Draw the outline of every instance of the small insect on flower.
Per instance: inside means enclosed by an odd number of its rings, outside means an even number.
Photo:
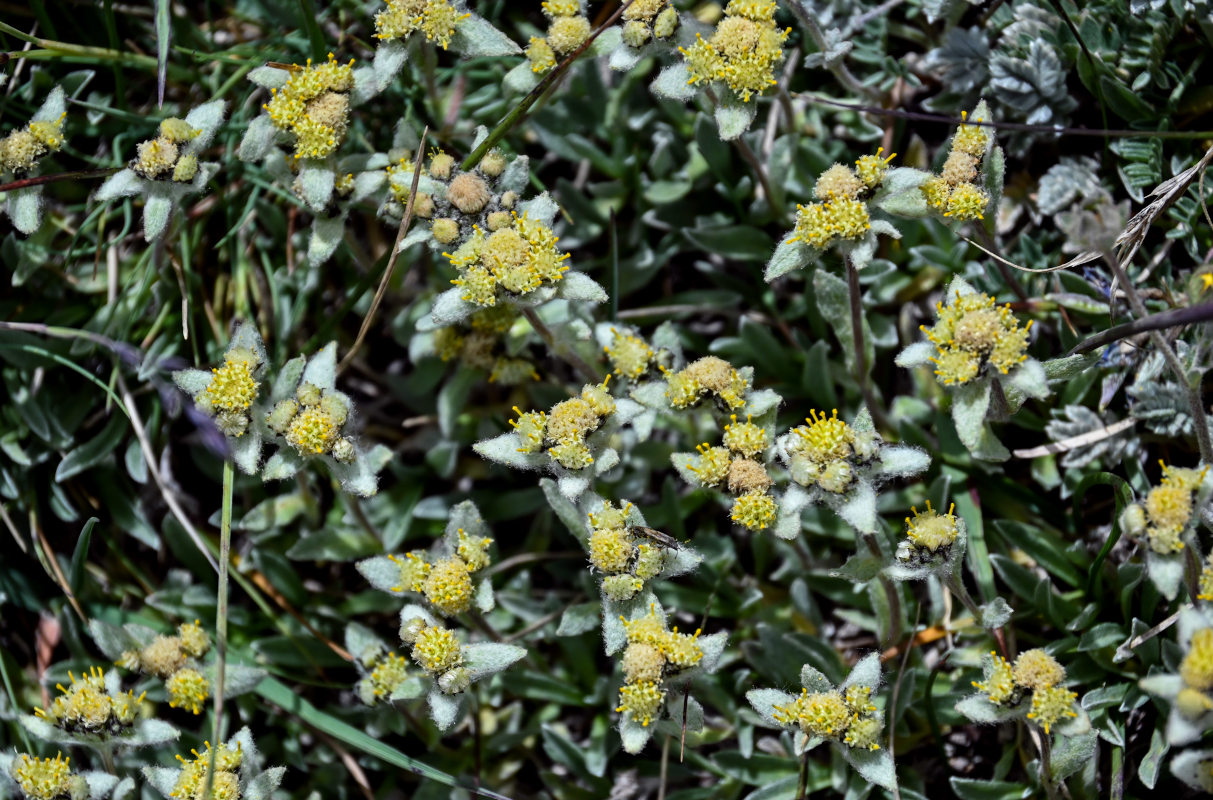
[[[633,525],[627,528],[629,534],[646,538],[653,542],[659,546],[668,549],[681,549],[681,544],[674,538],[668,534],[646,526]]]

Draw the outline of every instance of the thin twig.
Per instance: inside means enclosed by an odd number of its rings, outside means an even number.
[[[428,130],[428,126],[423,129],[413,167],[413,176],[407,202],[385,270],[368,311],[353,344],[337,367],[338,375],[349,366],[368,333],[372,323],[389,285],[401,250],[401,244],[404,239],[413,217],[415,201],[417,195]]]
[[[1199,305],[1174,309],[1142,317],[1108,329],[1088,338],[1071,349],[1068,355],[1075,355],[1090,352],[1106,344],[1141,333],[1192,324],[1208,322],[1213,319],[1213,302]]]
[[[100,177],[105,177],[116,173],[121,168],[105,168],[107,169],[87,170],[53,174],[20,179],[4,184],[0,184],[0,193],[63,181],[76,180],[82,180]]]

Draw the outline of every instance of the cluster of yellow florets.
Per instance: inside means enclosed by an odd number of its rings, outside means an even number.
[[[738,410],[746,403],[745,396],[750,388],[750,381],[729,363],[717,357],[709,356],[697,360],[678,371],[671,371],[659,366],[667,380],[666,398],[674,409],[683,409],[693,406],[707,393],[714,394],[729,410]]]
[[[508,166],[508,159],[497,149],[489,151],[472,170],[464,171],[450,154],[436,148],[431,154],[423,173],[443,187],[432,194],[419,192],[414,199],[413,216],[429,220],[432,235],[438,244],[448,246],[460,244],[471,236],[477,226],[492,234],[513,224],[512,211],[519,197],[513,190],[500,191],[497,182]],[[386,211],[393,216],[402,216],[412,188],[414,162],[407,155],[385,168],[393,201],[386,206]]]
[[[446,694],[457,694],[467,689],[471,681],[471,676],[464,664],[463,646],[455,633],[439,625],[430,625],[420,618],[412,618],[401,627],[401,639],[412,646],[411,655],[414,661],[434,678],[439,689]]]
[[[32,171],[43,156],[50,152],[59,150],[63,143],[62,125],[66,114],[62,114],[56,121],[31,122],[24,128],[15,130],[0,140],[0,171],[21,175]]]
[[[510,214],[509,224],[487,233],[477,225],[472,234],[455,252],[444,254],[460,272],[460,277],[450,281],[463,289],[462,300],[481,306],[494,306],[497,301],[499,289],[510,295],[525,295],[545,285],[558,282],[569,268],[564,262],[569,256],[560,252],[556,245],[559,239],[545,223]]]
[[[983,692],[991,703],[1002,706],[1013,706],[1023,702],[1026,693],[1031,693],[1031,705],[1027,717],[1033,720],[1048,734],[1053,726],[1064,719],[1078,717],[1073,707],[1078,695],[1061,685],[1066,676],[1064,668],[1043,649],[1032,649],[1019,654],[1013,665],[1004,658],[991,651],[987,664],[985,680],[973,682],[973,686]]]
[[[106,690],[104,672],[100,667],[93,667],[78,680],[69,670],[70,688],[56,685],[62,695],[54,698],[46,709],[35,709],[35,715],[68,732],[99,733],[116,734],[130,728],[138,716],[143,696],[135,697],[132,692],[112,694]]]
[[[255,375],[260,367],[260,357],[253,350],[241,347],[233,347],[225,353],[223,366],[211,369],[212,377],[205,389],[194,397],[196,407],[206,416],[213,417],[217,426],[227,437],[238,437],[244,435],[250,423],[250,408],[258,396],[260,385]]]
[[[421,31],[428,41],[436,41],[443,49],[447,48],[458,24],[469,17],[468,13],[460,13],[449,0],[388,0],[387,8],[375,15],[376,37],[384,41],[408,38],[413,32]]]
[[[844,494],[857,479],[857,468],[871,462],[878,454],[880,441],[875,433],[856,430],[838,417],[836,409],[828,416],[813,409],[805,424],[792,429],[786,441],[787,462],[792,479],[802,486],[809,487],[815,486],[834,494]]]
[[[989,195],[976,183],[980,166],[992,140],[992,136],[987,127],[973,124],[962,124],[954,135],[949,155],[939,175],[932,176],[920,186],[929,207],[948,217],[963,221],[982,219],[990,201]],[[961,114],[967,121],[967,112]],[[975,117],[975,122],[983,121]]]
[[[1194,518],[1196,494],[1204,480],[1208,467],[1196,468],[1180,468],[1166,465],[1160,461],[1164,475],[1159,484],[1148,493],[1144,502],[1131,504],[1124,512],[1123,523],[1130,534],[1140,536],[1144,533],[1147,543],[1153,551],[1164,555],[1179,552],[1185,547],[1182,537]],[[1203,599],[1213,599],[1213,591],[1205,592],[1203,572],[1201,592],[1212,597]],[[1210,572],[1210,589],[1213,589],[1213,573],[1207,567],[1205,572]]]
[[[200,713],[209,693],[209,680],[195,668],[193,659],[201,658],[209,651],[211,644],[209,636],[197,621],[180,625],[176,636],[158,635],[140,650],[124,652],[119,662],[122,666],[164,679],[170,696],[170,706],[186,708],[196,714]]]
[[[212,745],[207,740],[203,753],[191,749],[193,760],[177,755],[181,767],[169,797],[183,800],[240,800],[239,773],[243,758],[242,748],[222,744],[211,754]],[[212,756],[214,761],[214,773],[210,775],[211,791],[209,797],[203,794],[207,782]]]
[[[677,627],[667,630],[664,622],[651,607],[649,614],[630,621],[621,618],[626,631],[628,643],[622,658],[624,684],[620,690],[620,705],[615,709],[646,727],[658,716],[667,692],[662,685],[664,681],[698,664],[703,659],[703,650],[697,641],[700,630],[691,635],[679,633]]]
[[[42,759],[23,753],[13,759],[10,768],[10,773],[21,789],[23,795],[30,800],[56,800],[60,798],[68,798],[72,800],[87,800],[90,794],[87,782],[83,776],[72,774],[70,767],[70,758],[65,758],[59,752],[54,759],[48,758]]]
[[[286,85],[280,90],[274,88],[272,100],[263,107],[275,126],[292,134],[295,138],[295,158],[324,158],[335,151],[343,139],[348,126],[349,110],[349,93],[353,86],[353,60],[346,64],[338,64],[330,52],[327,62],[314,66],[309,58],[305,67],[293,69]]]
[[[609,501],[604,501],[602,510],[588,514],[591,532],[588,544],[590,562],[593,568],[603,574],[602,588],[605,595],[616,602],[629,600],[641,591],[646,583],[659,575],[666,564],[666,549],[659,543],[634,537],[626,518],[631,503],[625,502],[621,508],[615,508]]]
[[[959,533],[958,522],[954,513],[955,505],[951,505],[947,514],[942,514],[932,508],[929,499],[926,504],[926,511],[920,514],[916,507],[912,507],[913,517],[906,517],[906,540],[900,543],[897,552],[897,558],[904,563],[911,563],[935,560],[938,555],[948,550],[955,541]]]
[[[137,145],[137,155],[130,165],[132,170],[142,177],[150,180],[169,179],[178,182],[191,182],[198,171],[197,155],[191,152],[185,152],[185,146],[203,131],[192,127],[182,119],[168,118],[160,123],[158,136]]]
[[[523,412],[515,406],[518,419],[509,421],[521,442],[519,453],[538,453],[547,445],[547,453],[556,464],[570,470],[584,469],[593,463],[594,459],[586,440],[615,409],[615,402],[607,387],[610,379],[609,374],[602,384],[584,386],[580,396],[558,403],[547,412]]]
[[[721,81],[743,102],[749,102],[752,95],[761,94],[776,83],[775,70],[783,55],[782,46],[790,31],[777,29],[774,19],[776,4],[773,0],[731,0],[710,38],[706,40],[697,35],[697,41],[689,48],[680,48],[691,76],[688,83]]]
[[[835,164],[820,175],[813,191],[818,202],[798,206],[797,220],[791,242],[803,242],[806,246],[821,249],[838,240],[852,241],[863,237],[870,228],[870,217],[865,200],[883,181],[889,163],[896,154],[881,158],[883,148],[879,148],[877,154],[860,157],[853,168],[840,164]]]
[[[565,57],[584,44],[591,34],[591,23],[583,12],[579,0],[547,0],[541,4],[544,13],[550,20],[546,35],[542,37],[532,37],[525,51],[533,72],[543,74],[556,67],[558,57]]]
[[[357,684],[357,691],[361,700],[367,705],[374,705],[378,702],[391,698],[392,694],[408,679],[407,660],[392,651],[381,656],[377,655],[372,663],[366,665],[372,668],[370,674]]]
[[[460,529],[458,533],[458,542],[453,553],[432,563],[427,561],[423,551],[412,551],[402,557],[388,556],[400,569],[400,582],[392,591],[421,593],[436,611],[444,616],[451,616],[469,610],[474,593],[472,575],[490,565],[491,561],[488,549],[493,539],[469,534]]]
[[[647,372],[654,357],[654,351],[650,345],[638,336],[611,328],[612,338],[611,344],[604,347],[604,351],[614,370],[615,374],[627,379],[636,380],[640,378]]]
[[[671,5],[670,0],[635,0],[624,10],[623,19],[622,37],[625,44],[635,49],[640,48],[651,40],[666,41],[678,30],[680,22],[677,10]]]
[[[702,486],[715,486],[724,484],[735,497],[731,512],[732,520],[750,530],[761,530],[772,524],[776,515],[776,502],[767,492],[774,483],[760,458],[765,452],[769,444],[766,430],[748,420],[739,423],[735,414],[725,426],[722,438],[723,446],[710,446],[707,442],[697,446],[698,454],[687,463],[687,468]]]
[[[342,463],[353,463],[357,454],[353,441],[344,431],[350,419],[350,401],[344,394],[304,382],[298,385],[295,395],[279,401],[266,415],[266,426],[279,435],[302,456],[328,455]]]
[[[1199,577],[1198,592],[1198,599],[1205,601],[1213,600],[1213,551],[1206,558]]]
[[[785,707],[775,706],[775,720],[785,725],[796,725],[807,735],[840,742],[852,748],[871,750],[879,749],[878,739],[883,729],[882,721],[870,699],[872,686],[851,686],[844,692],[833,690],[811,693],[806,688],[794,702]]]
[[[1205,628],[1195,632],[1190,641],[1188,650],[1180,664],[1179,673],[1184,685],[1176,697],[1176,706],[1183,715],[1194,720],[1213,710],[1213,697],[1210,692],[1213,688],[1213,629]]]
[[[1022,328],[1008,306],[996,307],[994,299],[983,293],[961,294],[958,290],[947,306],[940,303],[936,305],[938,321],[932,328],[920,328],[937,348],[937,354],[930,360],[936,365],[935,374],[940,383],[946,385],[962,385],[978,377],[988,364],[1004,375],[1028,358],[1026,351],[1032,320]]]
[[[519,315],[512,306],[503,304],[480,310],[472,315],[465,324],[443,327],[434,332],[434,345],[436,353],[443,361],[457,360],[472,367],[489,371],[489,382],[511,386],[539,379],[535,366],[529,359],[509,356],[505,351],[504,335]]]

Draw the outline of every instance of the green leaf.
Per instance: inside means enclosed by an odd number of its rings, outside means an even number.
[[[981,780],[953,777],[949,779],[952,789],[961,800],[1020,800],[1033,796],[1034,790],[1031,786],[1021,783],[987,780]]]
[[[69,571],[69,586],[74,596],[79,593],[84,573],[84,568],[87,561],[89,546],[91,541],[93,528],[100,521],[95,517],[90,517],[86,522],[81,532],[74,550]]]
[[[842,345],[848,367],[853,373],[855,366],[854,358],[855,350],[851,319],[849,289],[846,281],[823,269],[817,269],[814,274],[813,283],[819,312],[831,327]],[[874,363],[874,348],[872,334],[865,315],[863,322],[866,363],[870,364]]]
[[[113,455],[128,429],[127,419],[117,414],[113,414],[101,432],[94,438],[70,451],[62,460],[56,470],[55,481],[60,483],[95,466]]]
[[[683,234],[692,244],[705,253],[717,255],[727,259],[760,263],[766,261],[774,246],[774,242],[766,232],[751,226],[739,225],[706,228],[684,229]]]

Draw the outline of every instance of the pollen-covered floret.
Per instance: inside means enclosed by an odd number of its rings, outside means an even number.
[[[477,226],[472,235],[453,253],[444,253],[453,266],[460,271],[460,277],[451,281],[464,290],[462,299],[480,306],[492,306],[496,303],[498,287],[513,295],[525,295],[544,285],[560,281],[569,267],[564,263],[569,256],[561,253],[556,244],[558,239],[547,224],[524,217],[513,217],[509,226],[493,231],[487,236]]]
[[[337,437],[337,427],[329,416],[318,408],[306,408],[292,420],[285,436],[286,441],[302,455],[319,455],[328,452]]]
[[[952,150],[962,152],[979,159],[984,156],[992,137],[988,126],[975,124],[962,124],[958,128],[954,136],[952,144]],[[967,121],[967,112],[962,112],[962,117]],[[974,122],[979,123],[984,121],[975,117]]]
[[[205,390],[211,407],[218,410],[246,412],[256,399],[259,391],[258,383],[252,372],[257,368],[259,359],[253,352],[242,348],[234,348],[225,355],[224,365],[212,369],[212,378]]]
[[[416,635],[411,653],[412,657],[423,669],[432,674],[440,674],[463,663],[462,646],[454,633],[440,626],[427,626]]]
[[[619,706],[614,710],[629,716],[646,728],[659,713],[661,705],[665,698],[666,691],[653,681],[641,681],[623,685],[620,690]]]
[[[142,697],[135,698],[131,692],[110,695],[106,689],[103,669],[94,667],[78,678],[69,670],[70,689],[59,684],[55,685],[62,694],[54,699],[46,709],[36,709],[35,714],[49,723],[69,732],[81,731],[89,733],[118,732],[129,727],[134,723]]]
[[[517,420],[509,421],[522,443],[521,452],[528,453],[538,452],[542,447],[546,434],[546,413],[542,411],[522,413],[515,405],[514,410],[519,416]]]
[[[861,156],[855,163],[855,173],[866,189],[874,189],[881,184],[889,168],[889,162],[896,157],[895,153],[887,157],[882,157],[884,147],[878,147],[876,154]]]
[[[954,503],[947,514],[942,514],[931,508],[930,501],[927,501],[926,511],[920,514],[915,507],[912,507],[914,518],[906,517],[906,536],[916,548],[934,553],[953,544],[958,534],[958,525],[954,512]]]
[[[853,452],[852,445],[855,439],[855,433],[852,427],[837,417],[837,408],[828,416],[814,409],[810,411],[810,418],[806,419],[808,426],[799,426],[791,431],[795,436],[789,437],[788,450],[791,454],[801,456],[813,462],[823,465],[839,460],[849,459]]]
[[[425,561],[423,552],[419,551],[407,552],[403,557],[388,556],[398,567],[400,574],[400,582],[397,586],[393,587],[393,591],[403,591],[422,592],[432,566]]]
[[[655,683],[660,681],[665,664],[665,658],[660,649],[650,644],[638,643],[632,643],[627,646],[622,657],[622,667],[626,683],[649,682]]]
[[[394,653],[388,653],[375,667],[366,680],[372,698],[376,699],[391,696],[396,689],[408,678],[406,659]]]
[[[613,338],[612,343],[604,348],[606,354],[616,374],[622,377],[634,380],[638,379],[646,373],[654,354],[652,348],[640,337],[612,329]]]
[[[26,127],[15,130],[0,140],[0,171],[22,175],[34,169],[41,158],[49,152],[59,150],[64,141],[62,126],[66,114],[62,114],[56,121],[31,121]]]
[[[1146,538],[1152,551],[1163,554],[1180,552],[1185,547],[1182,537],[1192,522],[1194,511],[1194,494],[1204,480],[1207,468],[1185,469],[1162,464],[1163,478],[1147,495],[1144,504],[1129,506],[1140,510],[1137,514],[1143,518],[1137,528],[1129,532],[1140,534],[1140,528],[1144,527]]]
[[[937,324],[931,328],[922,328],[928,339],[937,346],[937,354],[931,360],[936,365],[935,373],[939,382],[945,385],[961,385],[977,377],[987,364],[1004,375],[1027,359],[1027,339],[1032,320],[1022,329],[1008,306],[996,306],[993,298],[983,293],[962,294],[958,291],[947,305],[937,304]]]
[[[468,534],[459,528],[458,533],[458,543],[456,549],[457,556],[464,561],[471,572],[476,572],[489,566],[491,562],[489,547],[494,539]]]
[[[1065,679],[1065,670],[1052,656],[1042,649],[1037,648],[1025,651],[1016,658],[1013,669],[1013,677],[1016,684],[1027,689],[1038,690],[1058,685]]]
[[[1195,632],[1191,639],[1188,652],[1184,657],[1180,665],[1180,675],[1186,686],[1203,692],[1213,688],[1213,629],[1205,628]]]
[[[765,429],[748,421],[738,424],[736,415],[731,415],[731,422],[724,427],[723,444],[731,451],[751,459],[764,451],[767,446],[767,435]]]
[[[700,632],[698,631],[691,635],[679,633],[676,628],[667,635],[661,649],[666,662],[673,667],[684,669],[697,665],[703,659],[703,651],[697,640]]]
[[[542,74],[554,69],[557,63],[554,51],[545,38],[539,37],[531,37],[524,53],[531,64],[531,68],[533,72]]]
[[[603,593],[610,599],[617,602],[622,602],[633,598],[644,588],[644,580],[628,573],[606,576],[602,582]]]
[[[73,800],[85,800],[90,795],[86,782],[81,794],[78,783],[84,779],[79,776],[73,776],[70,767],[70,757],[65,759],[60,751],[54,759],[48,758],[42,759],[23,753],[14,758],[10,767],[10,774],[19,786],[24,796],[30,800],[54,800],[67,797]]]
[[[810,693],[805,688],[795,702],[787,707],[776,707],[776,719],[784,724],[798,724],[802,731],[807,734],[824,738],[839,738],[849,726],[853,716],[840,693],[833,690],[822,692]]]
[[[634,551],[634,545],[631,537],[624,528],[618,529],[597,529],[592,531],[589,542],[590,560],[594,567],[608,573],[618,573],[626,571]]]
[[[732,0],[725,9],[725,14],[707,41],[697,34],[697,41],[689,48],[680,48],[691,76],[689,83],[721,81],[743,102],[749,102],[752,95],[762,93],[775,83],[775,68],[783,57],[782,45],[790,31],[777,29],[774,22],[774,2],[759,2],[755,0]]]
[[[353,87],[353,60],[346,64],[339,64],[330,52],[327,62],[314,66],[309,58],[305,67],[292,69],[287,84],[280,89],[272,89],[273,96],[264,108],[272,123],[293,136],[295,141],[295,158],[324,158],[336,150],[344,136],[348,126],[349,92]]]
[[[954,188],[949,195],[944,216],[953,218],[959,221],[984,220],[984,213],[990,201],[989,195],[981,188],[969,183],[962,183]]]
[[[387,8],[375,15],[376,37],[384,41],[407,38],[416,31],[422,31],[428,41],[436,41],[444,50],[448,47],[459,23],[471,15],[466,13],[460,13],[449,0],[388,0]]]
[[[1026,717],[1033,720],[1048,734],[1057,723],[1067,718],[1074,718],[1078,716],[1074,708],[1074,703],[1077,698],[1077,693],[1060,686],[1049,686],[1033,691],[1031,709]]]
[[[991,651],[989,664],[987,666],[987,675],[983,681],[973,681],[972,686],[985,693],[990,702],[996,704],[1002,704],[1016,697],[1017,693],[1011,664],[1004,658]]]
[[[848,725],[843,740],[845,744],[854,749],[867,750],[880,750],[878,740],[883,729],[883,724],[879,717],[873,715],[869,716],[862,716],[855,714]]]
[[[180,637],[158,635],[139,652],[138,661],[142,671],[161,678],[166,678],[184,667],[186,662],[186,654],[183,649]]]
[[[727,448],[721,447],[713,447],[704,443],[697,446],[698,455],[692,458],[687,464],[687,469],[693,473],[700,484],[704,486],[716,486],[727,478],[731,464],[732,458]]]
[[[200,714],[210,694],[210,681],[200,672],[191,668],[186,668],[178,671],[168,678],[165,685],[169,695],[170,707],[176,708],[180,707],[196,715]]]
[[[445,616],[449,616],[463,612],[470,608],[473,591],[473,587],[468,566],[461,558],[448,558],[431,565],[422,590],[424,595],[434,609]]]
[[[555,54],[562,56],[567,55],[579,47],[588,39],[591,32],[591,26],[587,17],[579,15],[558,17],[552,20],[547,32],[547,42]]]
[[[776,504],[773,498],[762,490],[748,492],[737,497],[734,501],[730,515],[731,519],[749,530],[762,530],[773,524],[776,514]]]
[[[636,555],[632,570],[634,575],[644,581],[650,580],[656,577],[665,566],[665,557],[664,550],[644,542],[636,545],[635,551]]]

